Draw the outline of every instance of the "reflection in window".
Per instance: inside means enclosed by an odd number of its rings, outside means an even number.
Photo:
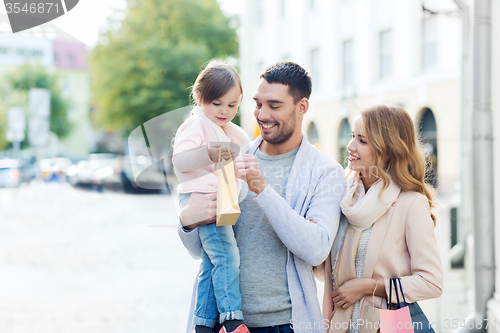
[[[342,166],[345,169],[347,166],[349,154],[348,155],[347,146],[351,138],[351,130],[349,122],[347,118],[346,118],[341,121],[341,123],[338,138],[338,149],[337,147],[338,155],[338,161]]]

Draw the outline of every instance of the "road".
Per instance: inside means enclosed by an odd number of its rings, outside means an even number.
[[[177,214],[173,200],[169,195],[128,195],[116,192],[99,193],[74,189],[67,184],[46,184],[33,182],[29,185],[14,189],[0,189],[0,333],[90,333],[157,333],[184,333],[192,287],[200,263],[190,257],[177,236]],[[464,269],[450,269],[448,255],[449,232],[447,209],[441,209],[438,213],[439,224],[436,233],[441,252],[445,278],[445,288],[442,298],[421,302],[421,306],[438,332],[445,333],[453,331],[449,323],[460,322],[471,309],[465,290],[467,278]],[[318,294],[322,295],[322,284],[318,282]]]
[[[177,215],[173,201],[169,195],[130,195],[114,192],[99,193],[74,189],[67,184],[46,184],[33,182],[29,185],[14,189],[0,189],[0,333],[13,333],[23,332],[50,333],[106,332],[123,333],[184,332],[192,286],[197,272],[198,262],[191,258],[183,247],[177,235]]]

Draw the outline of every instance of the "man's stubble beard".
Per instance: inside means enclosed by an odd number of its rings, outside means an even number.
[[[284,124],[279,124],[279,129],[275,136],[271,138],[267,138],[266,139],[265,134],[264,132],[262,136],[264,141],[268,142],[268,143],[276,145],[281,144],[289,140],[293,134],[295,129],[296,121],[296,110],[294,110],[289,119],[291,119],[291,125],[290,123],[286,125]]]

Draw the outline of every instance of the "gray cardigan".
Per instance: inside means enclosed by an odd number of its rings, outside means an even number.
[[[286,189],[286,199],[282,198],[271,186],[267,186],[254,200],[264,212],[279,237],[288,250],[288,257],[286,266],[288,285],[292,306],[292,323],[295,333],[324,333],[327,327],[323,320],[317,296],[316,284],[312,270],[312,266],[320,265],[329,255],[338,228],[340,213],[340,202],[343,197],[345,188],[344,171],[340,165],[308,142],[304,132],[303,138],[289,174]],[[201,256],[201,246],[197,228],[188,232],[180,226],[179,233],[182,242],[193,257],[198,260]],[[187,333],[193,332],[194,328],[192,321],[195,303],[196,283],[191,304]],[[254,154],[263,140],[259,137],[251,144],[248,154]],[[310,218],[318,223],[311,223],[305,219]]]

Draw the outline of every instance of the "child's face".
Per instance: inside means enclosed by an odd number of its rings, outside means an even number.
[[[224,125],[231,121],[235,116],[237,112],[242,92],[239,87],[235,85],[223,96],[208,103],[203,103],[200,105],[203,109],[206,116],[216,124],[220,126]]]

